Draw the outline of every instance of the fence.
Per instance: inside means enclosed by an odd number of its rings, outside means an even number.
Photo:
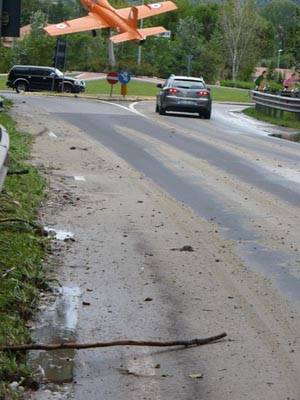
[[[282,117],[284,111],[288,112],[295,113],[300,120],[300,98],[290,97],[279,95],[275,95],[262,92],[255,91],[251,91],[252,100],[255,101],[256,109],[274,117]]]
[[[8,155],[9,143],[9,138],[8,134],[4,128],[0,124],[0,192],[1,192],[3,185],[7,172]]]

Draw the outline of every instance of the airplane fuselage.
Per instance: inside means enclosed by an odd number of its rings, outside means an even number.
[[[140,27],[138,21],[152,16],[178,9],[176,5],[172,0],[165,0],[157,3],[145,4],[117,9],[110,5],[108,0],[80,0],[85,9],[88,11],[88,15],[71,20],[45,26],[44,30],[51,36],[65,35],[79,32],[92,31],[94,35],[96,30],[110,28],[118,33],[114,35],[110,35],[110,41],[116,44],[133,40],[142,44],[148,36],[153,36],[163,33],[167,30],[162,26],[148,27]]]
[[[137,31],[137,27],[132,26],[129,21],[125,19],[119,15],[117,10],[110,5],[107,0],[80,0],[84,7],[89,11],[97,15],[102,19],[110,26],[115,29],[118,33],[129,32],[136,36],[136,40],[142,40],[145,38]]]

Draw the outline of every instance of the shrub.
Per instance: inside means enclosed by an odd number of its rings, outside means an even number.
[[[255,85],[254,82],[242,81],[235,81],[227,80],[223,80],[219,83],[221,83],[221,86],[238,88],[245,89],[249,90],[254,89]]]

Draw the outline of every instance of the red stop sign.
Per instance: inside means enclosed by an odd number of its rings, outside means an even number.
[[[113,85],[117,83],[118,83],[118,72],[110,72],[108,73],[106,78],[109,84]]]

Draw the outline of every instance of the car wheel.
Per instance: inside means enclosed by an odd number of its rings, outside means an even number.
[[[164,107],[160,106],[159,109],[159,114],[161,115],[165,115],[166,113],[166,111]]]
[[[211,109],[207,110],[205,110],[203,114],[204,118],[206,119],[210,119],[211,117]]]
[[[20,81],[22,82],[17,82],[15,86],[17,94],[18,93],[23,93],[28,90],[28,85],[24,82]]]
[[[72,86],[69,84],[64,84],[62,88],[62,91],[65,93],[72,93]]]

